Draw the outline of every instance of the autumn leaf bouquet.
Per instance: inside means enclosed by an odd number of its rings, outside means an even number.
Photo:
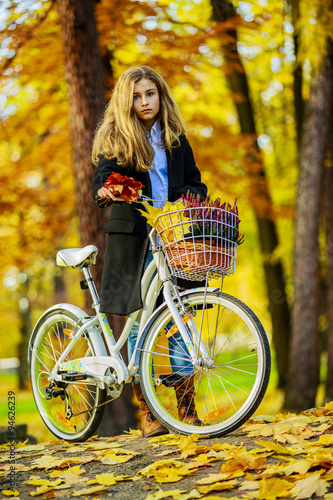
[[[124,176],[114,171],[108,178],[103,187],[109,190],[114,198],[104,197],[103,199],[106,206],[109,203],[110,199],[116,200],[117,198],[122,200],[128,202],[136,201],[140,196],[140,191],[143,186],[141,182],[137,181],[132,177]]]
[[[226,202],[221,202],[220,198],[213,200],[208,196],[203,202],[199,197],[188,192],[186,196],[182,195],[182,204],[185,206],[184,217],[190,218],[192,222],[190,227],[190,231],[193,236],[201,236],[218,237],[223,238],[239,245],[244,242],[244,235],[240,234],[239,229],[239,225],[240,221],[238,211],[237,200],[235,200],[233,206]]]

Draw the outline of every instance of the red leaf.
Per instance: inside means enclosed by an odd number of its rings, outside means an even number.
[[[140,196],[139,191],[143,186],[141,182],[133,180],[135,178],[120,175],[119,173],[115,172],[109,176],[106,182],[103,187],[110,189],[114,196],[118,196],[125,201],[134,201]]]

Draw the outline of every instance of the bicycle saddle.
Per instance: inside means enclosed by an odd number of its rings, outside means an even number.
[[[89,266],[96,263],[96,258],[98,251],[97,247],[93,245],[88,245],[83,248],[79,248],[65,249],[58,251],[57,255],[56,260],[57,265],[67,267],[72,267],[80,269],[85,266]]]

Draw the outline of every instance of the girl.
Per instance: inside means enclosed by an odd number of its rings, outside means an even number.
[[[112,205],[109,222],[103,231],[108,234],[102,280],[101,301],[101,312],[112,313],[111,324],[115,337],[121,333],[124,323],[123,316],[142,308],[141,291],[140,284],[147,258],[149,245],[146,221],[136,208],[142,208],[139,203],[111,203],[116,200],[108,188],[103,187],[110,174],[116,172],[133,178],[143,184],[143,194],[157,200],[167,200],[174,202],[189,191],[205,199],[207,191],[195,162],[191,148],[185,136],[185,127],[177,105],[167,84],[157,72],[146,66],[130,68],[119,78],[101,123],[96,133],[93,145],[92,160],[97,167],[94,174],[93,191],[96,200],[108,198]],[[140,384],[135,384],[134,389],[139,402],[142,434],[147,437],[163,434],[169,432],[154,416],[149,410],[143,397]],[[193,378],[186,381],[187,400],[189,400],[188,391],[192,391],[191,408],[178,405],[178,417],[189,424],[202,425],[196,414],[193,401],[194,391]],[[135,345],[132,334],[129,339],[129,347],[132,352]],[[177,388],[177,397],[181,390]]]

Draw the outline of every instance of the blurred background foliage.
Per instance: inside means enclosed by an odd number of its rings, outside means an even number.
[[[233,15],[217,23],[211,0],[102,0],[94,4],[100,53],[107,69],[106,98],[110,96],[113,84],[123,71],[134,65],[148,65],[161,73],[171,87],[188,129],[188,136],[204,181],[208,186],[211,195],[232,203],[237,198],[245,244],[239,247],[236,274],[225,280],[224,290],[243,300],[259,317],[272,341],[271,313],[276,304],[267,291],[263,264],[266,259],[281,262],[284,274],[285,291],[289,307],[293,305],[293,248],[296,189],[299,167],[299,142],[295,104],[295,70],[302,71],[301,92],[304,102],[309,98],[310,84],[327,52],[327,40],[333,28],[331,4],[320,0],[270,0],[234,1]],[[3,285],[0,290],[1,319],[0,328],[0,358],[24,357],[26,333],[45,309],[57,302],[72,302],[84,308],[85,298],[79,287],[77,270],[60,271],[55,264],[55,254],[60,248],[80,246],[79,224],[75,204],[74,176],[69,121],[68,85],[65,76],[65,58],[57,2],[26,0],[15,1],[3,0],[0,9],[0,198],[0,278]],[[271,206],[268,211],[278,234],[278,244],[269,256],[263,254],[256,219],[259,211],[267,212],[266,201],[254,190],[251,175],[260,162],[264,169]],[[246,75],[255,124],[255,134],[242,131],[237,105],[246,99],[230,85],[230,76],[235,70]],[[275,367],[271,384],[272,396],[268,395],[263,413],[280,411],[283,401],[282,393],[274,391],[279,383]],[[320,323],[323,336],[327,328],[326,313],[323,309]],[[20,386],[29,391],[24,376]],[[324,249],[320,256],[324,267],[326,258]],[[231,48],[237,47],[237,59]],[[322,249],[326,241],[322,235]]]

